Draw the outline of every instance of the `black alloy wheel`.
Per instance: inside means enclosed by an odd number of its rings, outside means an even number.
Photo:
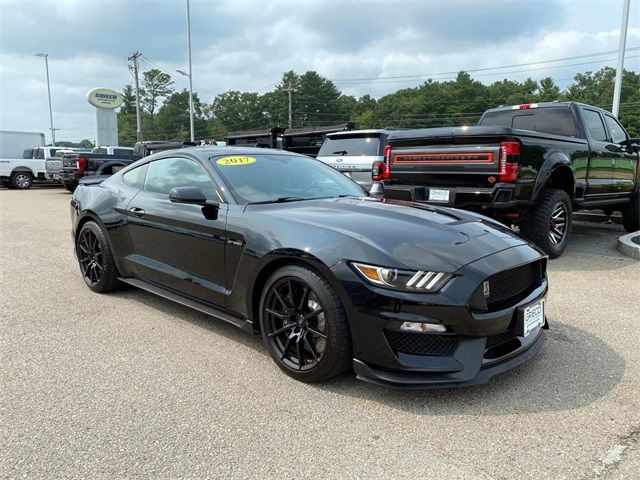
[[[90,229],[84,229],[81,233],[78,242],[78,259],[83,276],[86,283],[91,286],[99,284],[102,278],[104,269],[103,264],[103,255],[98,238]]]
[[[334,289],[324,278],[315,271],[300,265],[290,265],[275,272],[267,282],[262,294],[260,306],[260,324],[263,338],[271,356],[281,369],[294,378],[309,382],[326,380],[348,369],[352,358],[350,337],[345,313]]]
[[[323,308],[309,285],[297,278],[285,277],[272,285],[267,295],[264,310],[267,321],[268,332],[267,336],[273,349],[278,353],[280,359],[291,368],[299,370],[310,370],[317,366],[325,353],[327,334],[327,326]]]
[[[76,238],[76,255],[85,284],[93,291],[99,293],[104,293],[118,289],[121,285],[118,279],[119,275],[109,244],[101,227],[93,221],[89,221],[82,226]]]

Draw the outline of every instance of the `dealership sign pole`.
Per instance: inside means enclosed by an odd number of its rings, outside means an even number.
[[[105,88],[95,88],[87,93],[87,101],[96,108],[96,146],[115,146],[119,145],[118,137],[117,116],[115,111],[123,102],[123,98],[121,94],[113,90]]]
[[[620,39],[617,65],[615,81],[614,94],[612,109],[612,113],[617,117],[619,113],[619,109],[621,93],[624,61],[624,53],[626,45],[626,40],[628,23],[630,0],[623,0],[623,11],[621,28],[620,33]]]

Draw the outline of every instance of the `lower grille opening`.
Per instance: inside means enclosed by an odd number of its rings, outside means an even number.
[[[389,344],[394,351],[404,353],[417,355],[440,356],[450,356],[454,354],[460,342],[459,337],[446,336],[415,332],[404,332],[384,329],[384,333]]]
[[[493,359],[501,357],[515,350],[521,346],[521,342],[520,341],[513,331],[508,331],[487,337],[484,359]]]

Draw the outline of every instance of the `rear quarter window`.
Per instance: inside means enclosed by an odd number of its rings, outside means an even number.
[[[319,150],[318,156],[375,156],[380,155],[379,150],[380,136],[340,136],[332,138],[327,137]]]
[[[486,113],[480,124],[483,126],[502,126],[551,134],[564,136],[575,137],[578,135],[574,119],[570,109],[567,107],[548,107],[546,108],[534,108],[522,110],[505,110]]]

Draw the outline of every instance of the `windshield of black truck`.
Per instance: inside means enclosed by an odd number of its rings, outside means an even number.
[[[319,157],[328,156],[375,156],[379,155],[379,137],[376,136],[366,137],[359,136],[347,137],[342,137],[326,138],[320,149],[318,155]]]
[[[557,135],[573,137],[577,137],[577,132],[573,115],[568,107],[548,107],[546,108],[534,108],[519,110],[505,110],[490,112],[486,113],[479,123],[482,126],[502,126]]]
[[[356,196],[361,197],[367,195],[358,184],[339,172],[321,162],[309,157],[272,154],[253,154],[251,155],[230,155],[214,157],[210,160],[239,203],[274,203],[284,201],[293,201],[345,196]]]

